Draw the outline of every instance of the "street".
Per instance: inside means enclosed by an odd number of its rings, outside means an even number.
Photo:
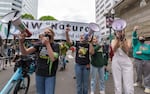
[[[67,63],[67,66],[65,71],[58,71],[57,73],[56,86],[56,90],[55,94],[76,94],[76,88],[75,79],[73,79],[74,75],[74,61],[73,57],[72,59],[70,59],[67,57],[69,61],[69,63]],[[7,69],[8,70],[1,70],[0,75],[0,90],[2,89],[4,85],[5,85],[12,75],[13,73],[13,67],[8,66]],[[106,81],[106,94],[114,94],[114,86],[112,76],[112,74],[110,74],[109,79],[110,80]],[[31,81],[30,85],[29,92],[28,94],[36,94],[35,89],[35,77],[33,73],[31,76]],[[146,94],[143,91],[145,90],[137,87],[135,89],[135,94]],[[96,92],[95,94],[99,94],[98,88],[97,87]],[[89,90],[90,92],[90,89]]]

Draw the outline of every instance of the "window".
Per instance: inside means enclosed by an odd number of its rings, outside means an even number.
[[[20,0],[13,0],[19,3],[22,3],[22,1]]]
[[[111,3],[110,3],[106,6],[106,10],[107,8],[108,10],[111,5]]]
[[[12,5],[20,8],[22,7],[16,4],[12,3]]]

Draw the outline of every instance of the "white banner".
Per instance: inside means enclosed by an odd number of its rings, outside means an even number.
[[[69,25],[71,30],[69,33],[71,39],[74,40],[79,40],[79,38],[80,34],[88,32],[88,23],[71,22],[65,21],[47,21],[31,20],[22,20],[26,26],[29,30],[31,33],[32,31],[32,36],[28,39],[38,39],[40,33],[43,33],[43,30],[47,27],[49,27],[53,29],[55,33],[55,40],[65,40],[65,29],[67,25]],[[7,29],[7,24],[4,24],[0,23],[0,34],[4,40],[5,38],[6,40],[7,36],[6,38],[8,30]],[[11,26],[10,33],[8,37],[8,39],[13,39],[13,35],[10,34],[16,34],[20,33],[12,24]],[[97,35],[99,38],[100,36],[100,32],[95,32],[98,33],[94,35]]]

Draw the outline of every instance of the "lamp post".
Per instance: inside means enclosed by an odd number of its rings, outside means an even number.
[[[111,36],[112,29],[111,31],[112,27],[112,24],[114,20],[114,18],[115,12],[113,8],[110,12],[106,9],[105,13],[106,19],[106,28],[109,28],[109,35],[110,45],[111,43],[111,38],[112,34]]]

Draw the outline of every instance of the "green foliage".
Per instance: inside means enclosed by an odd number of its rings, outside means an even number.
[[[25,14],[20,17],[23,19],[27,19],[34,20],[34,17],[30,14]]]
[[[50,20],[58,20],[51,16],[42,16],[42,18],[41,16],[39,20],[45,21]]]

